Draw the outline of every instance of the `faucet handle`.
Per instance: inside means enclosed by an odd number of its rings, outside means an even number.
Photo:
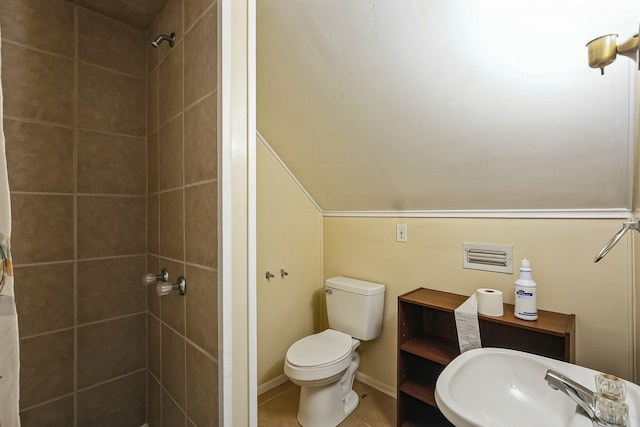
[[[168,271],[165,269],[163,269],[160,274],[156,275],[152,273],[147,273],[142,276],[142,282],[143,286],[146,286],[154,284],[158,282],[168,282],[169,278],[168,277]]]
[[[619,398],[624,402],[626,398],[626,389],[625,384],[623,380],[613,375],[604,373],[602,374],[596,375],[595,379],[596,383],[596,391],[600,393],[606,393],[614,396]]]
[[[627,427],[628,407],[624,401],[613,395],[606,393],[596,393],[595,398],[595,415],[598,421],[605,421],[607,427]]]

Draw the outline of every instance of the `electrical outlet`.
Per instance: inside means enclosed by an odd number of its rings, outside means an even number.
[[[396,229],[396,241],[399,242],[407,242],[407,225],[405,224],[397,224]]]

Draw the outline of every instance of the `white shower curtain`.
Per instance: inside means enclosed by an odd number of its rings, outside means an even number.
[[[12,271],[10,247],[11,225],[11,210],[4,135],[3,128],[3,104],[2,89],[0,84],[0,247],[1,251],[0,256],[0,427],[20,427],[19,410],[19,347],[17,314],[15,306],[13,276]]]

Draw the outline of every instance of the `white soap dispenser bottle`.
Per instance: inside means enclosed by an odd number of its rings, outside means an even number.
[[[515,281],[515,304],[514,315],[518,318],[525,320],[537,320],[536,293],[537,284],[532,279],[530,264],[529,260],[523,259],[521,263],[519,279]]]

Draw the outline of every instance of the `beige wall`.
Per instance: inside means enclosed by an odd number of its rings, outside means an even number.
[[[148,238],[149,270],[154,272],[166,267],[172,283],[182,274],[187,280],[187,294],[158,297],[151,286],[148,291],[148,425],[152,427],[185,425],[187,419],[196,427],[215,426],[218,422],[218,384],[217,281],[218,275],[217,226],[217,10],[215,1],[170,0],[148,32],[148,152]],[[149,43],[159,34],[176,33],[177,40],[173,49],[165,42],[156,50]]]
[[[21,339],[21,418],[23,427],[50,425],[64,426],[140,424],[145,423],[145,294],[140,285],[140,274],[145,268],[146,237],[145,232],[145,100],[146,60],[145,33],[62,0],[1,0],[0,9],[2,28],[2,81],[4,92],[4,120],[12,204],[15,280]]]
[[[283,374],[284,357],[289,346],[297,340],[312,333],[320,331],[323,308],[321,254],[322,223],[319,211],[259,138],[257,148],[257,276],[258,372],[258,384],[262,384]],[[264,278],[267,270],[276,275],[269,282]],[[290,274],[283,279],[280,275],[281,266]]]
[[[531,259],[534,277],[538,284],[538,307],[542,309],[577,314],[576,363],[629,378],[633,375],[632,281],[633,257],[630,235],[626,237],[598,265],[591,262],[596,253],[621,225],[621,219],[462,219],[325,217],[322,221],[317,210],[264,145],[258,143],[258,385],[282,375],[283,358],[289,345],[297,339],[326,327],[322,291],[322,280],[339,274],[386,284],[387,288],[383,333],[379,339],[361,344],[361,372],[383,389],[395,391],[396,299],[398,295],[422,286],[468,295],[481,286],[495,288],[504,292],[506,302],[513,303],[513,283],[517,278],[519,260],[525,257]],[[463,241],[513,244],[515,270],[513,275],[462,269],[462,245]],[[408,224],[408,243],[396,243],[395,238],[396,223]],[[291,274],[283,280],[277,273],[282,264]],[[277,275],[268,283],[263,277],[267,269]],[[323,279],[316,277],[316,269],[321,266]]]
[[[323,222],[323,249],[324,277],[343,275],[382,283],[387,286],[383,331],[380,339],[362,344],[360,372],[392,390],[396,384],[396,296],[420,286],[468,295],[481,286],[504,291],[506,302],[513,303],[513,285],[516,275],[462,269],[462,242],[476,242],[513,244],[515,265],[524,257],[531,260],[534,278],[538,284],[538,308],[576,314],[576,362],[594,369],[609,372],[627,378],[631,376],[632,332],[631,292],[631,255],[629,237],[625,237],[607,257],[598,264],[592,262],[594,255],[621,225],[621,220],[500,219],[326,218]],[[395,228],[397,223],[408,224],[408,243],[395,243]]]

